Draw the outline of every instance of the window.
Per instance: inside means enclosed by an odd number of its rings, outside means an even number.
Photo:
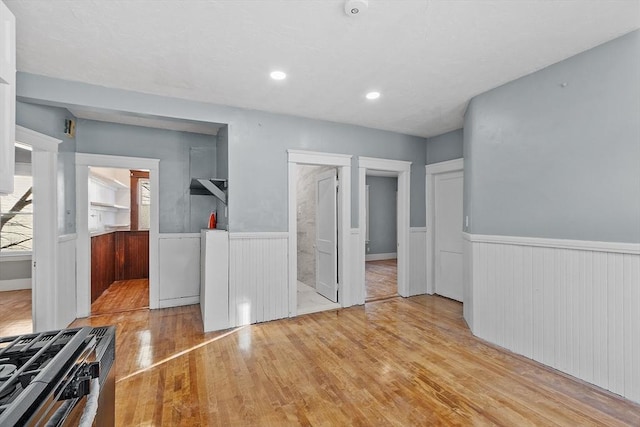
[[[32,177],[28,171],[16,164],[16,174],[14,177],[14,193],[0,197],[0,252],[5,253],[30,252],[32,249],[33,227],[32,184]]]

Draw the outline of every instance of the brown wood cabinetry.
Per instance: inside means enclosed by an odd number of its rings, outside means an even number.
[[[148,278],[149,266],[149,231],[117,231],[92,237],[91,242],[91,302],[95,301],[114,281],[144,278]]]
[[[115,233],[109,233],[91,237],[91,302],[95,301],[115,280]]]
[[[116,231],[115,252],[116,263],[115,280],[128,280],[133,279],[148,278],[149,274],[149,231]]]

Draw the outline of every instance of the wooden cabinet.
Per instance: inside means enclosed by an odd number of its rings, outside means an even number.
[[[0,1],[0,127],[0,194],[8,194],[13,192],[15,157],[14,145],[15,139],[15,102],[16,96],[15,89],[16,67],[15,42],[15,18],[4,3]]]
[[[149,231],[116,231],[91,237],[91,302],[93,303],[114,281],[147,278],[149,274]]]
[[[149,277],[149,231],[119,231],[115,233],[116,235],[116,244],[115,253],[116,265],[115,280],[124,280],[145,278]]]
[[[115,281],[115,233],[109,233],[91,237],[91,301],[92,303]]]

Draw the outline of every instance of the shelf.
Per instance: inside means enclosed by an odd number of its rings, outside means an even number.
[[[92,171],[90,174],[90,178],[116,190],[121,189],[129,189],[129,185],[124,184],[116,179],[102,175]]]
[[[201,178],[192,178],[190,186],[190,195],[212,195],[219,199],[226,205],[227,201],[226,189],[227,185],[227,179]]]
[[[130,209],[129,207],[125,206],[106,203],[94,201],[90,201],[90,205],[95,207],[99,207],[118,210],[123,211],[129,211]]]

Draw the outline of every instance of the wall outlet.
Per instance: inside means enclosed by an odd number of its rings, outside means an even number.
[[[468,228],[469,226],[469,217],[467,216],[465,216],[465,228]]]

